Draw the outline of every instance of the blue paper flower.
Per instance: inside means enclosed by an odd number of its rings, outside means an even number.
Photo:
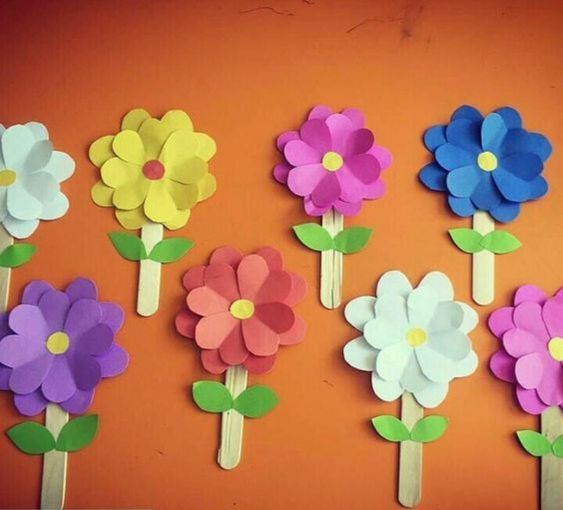
[[[454,213],[462,217],[471,216],[477,211],[486,211],[499,222],[509,222],[518,216],[521,203],[542,197],[548,191],[548,184],[542,176],[543,164],[551,153],[552,149],[548,139],[541,134],[529,132],[522,128],[522,121],[519,113],[511,107],[503,107],[484,117],[479,111],[470,106],[462,106],[453,113],[450,124],[435,126],[427,130],[424,136],[424,144],[434,155],[435,161],[421,169],[419,176],[424,185],[433,190],[447,192],[449,206]]]

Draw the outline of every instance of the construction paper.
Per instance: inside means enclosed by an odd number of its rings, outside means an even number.
[[[372,229],[365,227],[349,227],[338,233],[334,239],[334,249],[342,253],[347,254],[356,253],[365,247],[370,238],[372,233]]]
[[[227,411],[233,407],[233,400],[231,394],[224,384],[214,381],[202,381],[195,381],[192,386],[192,393],[194,401],[199,408],[207,412],[217,413]]]
[[[395,417],[390,415],[381,415],[373,418],[371,421],[374,428],[381,437],[388,441],[395,442],[400,442],[409,439],[410,437],[408,429],[402,421]]]
[[[129,234],[122,232],[109,232],[108,236],[114,247],[119,255],[128,260],[135,261],[145,260],[147,257],[146,249],[142,240],[138,236]]]
[[[234,401],[234,409],[236,410],[245,417],[254,418],[261,417],[268,413],[276,407],[279,401],[275,393],[268,387],[261,385],[256,385],[248,388],[241,393]]]
[[[223,247],[214,251],[207,266],[192,268],[184,275],[183,284],[187,291],[186,306],[176,317],[176,328],[181,335],[193,339],[202,350],[201,357],[204,367],[212,373],[223,373],[229,366],[243,365],[252,373],[263,373],[271,369],[281,345],[294,345],[303,339],[306,330],[305,323],[295,313],[293,308],[306,294],[306,284],[301,276],[284,270],[281,254],[273,248],[264,248],[245,256],[233,247]]]
[[[36,251],[36,247],[34,245],[23,243],[19,243],[17,244],[11,245],[4,249],[0,254],[0,267],[10,267],[8,268],[18,267],[29,261]]]
[[[350,216],[358,213],[364,200],[380,198],[385,193],[385,188],[380,178],[381,172],[391,165],[391,156],[388,150],[374,143],[374,134],[364,126],[365,119],[361,111],[349,108],[334,114],[328,107],[316,106],[310,112],[308,118],[298,131],[288,131],[277,138],[277,146],[285,159],[275,166],[273,172],[275,179],[279,182],[286,185],[292,193],[304,199],[304,209],[309,216],[320,216],[332,209],[344,215]]]
[[[453,242],[458,248],[466,253],[476,253],[483,250],[484,248],[481,244],[483,237],[480,233],[472,229],[466,228],[457,228],[453,229],[449,229],[448,232]]]
[[[192,121],[186,113],[180,110],[170,110],[159,120],[150,116],[144,109],[134,109],[125,116],[120,131],[115,135],[101,137],[90,146],[89,157],[93,164],[100,169],[101,180],[91,189],[92,199],[97,205],[114,208],[116,217],[125,229],[138,229],[149,221],[163,224],[167,229],[175,230],[185,225],[190,217],[192,208],[198,203],[212,196],[216,188],[215,177],[209,173],[208,162],[216,152],[215,142],[206,134],[195,132]],[[168,259],[170,254],[160,257],[158,250],[156,257]]]
[[[434,161],[421,169],[419,176],[422,183],[432,191],[445,191],[451,211],[460,216],[470,216],[477,210],[486,211],[498,222],[510,222],[518,216],[521,203],[540,198],[548,191],[547,183],[542,175],[544,164],[551,153],[551,145],[543,135],[526,131],[523,127],[520,114],[512,107],[502,107],[484,117],[473,107],[463,106],[454,111],[449,124],[430,128],[424,135],[424,143],[434,156]]]
[[[548,439],[540,433],[532,430],[520,430],[515,433],[523,449],[533,456],[540,457],[548,454],[552,452],[551,445]]]
[[[357,369],[372,372],[372,387],[375,394],[385,401],[396,400],[406,391],[411,392],[420,405],[429,408],[437,407],[445,398],[449,388],[449,382],[455,378],[468,376],[476,370],[477,358],[468,335],[475,328],[478,319],[474,310],[466,304],[454,300],[453,286],[445,274],[438,272],[428,273],[415,289],[405,275],[399,271],[389,271],[379,279],[375,298],[366,296],[352,300],[345,308],[345,318],[364,336],[350,340],[344,349],[344,357],[347,363]]]
[[[13,125],[0,132],[0,210],[5,211],[1,223],[11,236],[20,239],[29,237],[38,227],[40,220],[52,220],[62,217],[68,209],[68,199],[60,190],[60,184],[73,174],[75,165],[73,160],[65,153],[53,150],[47,129],[41,123],[31,122],[24,125]]]
[[[151,251],[149,255],[149,259],[162,263],[171,263],[176,261],[183,257],[194,245],[194,242],[185,238],[177,237],[164,239],[156,244]]]
[[[549,406],[563,406],[563,388],[560,383],[563,372],[563,319],[563,292],[559,291],[550,298],[543,290],[531,285],[524,285],[516,291],[512,306],[500,308],[494,311],[489,318],[489,328],[500,341],[499,349],[490,360],[491,371],[500,379],[514,384],[516,397],[523,410],[531,414],[539,415]]]
[[[329,232],[319,224],[313,223],[305,223],[307,224],[295,225],[293,229],[300,242],[310,249],[321,252],[332,249],[333,247],[333,241]]]
[[[563,458],[563,435],[559,435],[553,442],[551,446],[553,454],[559,458]]]
[[[414,441],[423,443],[435,441],[443,435],[448,425],[448,419],[442,416],[427,416],[417,421],[417,422],[413,427],[410,434],[410,439]]]
[[[17,424],[6,431],[6,433],[14,445],[21,451],[27,454],[34,455],[43,454],[55,448],[55,440],[50,431],[44,425],[29,421]]]
[[[58,291],[45,282],[37,281],[29,283],[24,290],[24,301],[8,313],[9,329],[0,340],[0,364],[9,368],[8,387],[14,394],[14,402],[20,413],[31,416],[42,412],[49,402],[57,403],[69,413],[80,414],[85,412],[91,404],[95,388],[102,378],[117,376],[127,367],[128,354],[115,343],[115,335],[123,321],[123,311],[112,303],[98,301],[96,287],[91,280],[77,278],[63,291]]]
[[[521,242],[512,234],[505,231],[497,230],[490,232],[484,236],[474,230],[466,228],[456,228],[448,231],[451,238],[454,243],[461,250],[467,253],[476,253],[486,249],[496,254],[505,254],[510,253],[522,246]]]
[[[93,440],[97,432],[99,420],[97,415],[88,415],[75,418],[66,423],[61,430],[57,438],[56,445],[56,449],[60,451],[70,452],[80,450],[89,445]]]

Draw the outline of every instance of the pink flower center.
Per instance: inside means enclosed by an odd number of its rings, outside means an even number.
[[[156,160],[150,160],[144,164],[142,171],[143,171],[144,176],[148,179],[152,180],[156,180],[161,179],[164,175],[165,171],[165,167],[160,161]]]

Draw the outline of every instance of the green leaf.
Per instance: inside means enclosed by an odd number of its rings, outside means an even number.
[[[142,240],[135,235],[122,232],[110,232],[108,235],[117,252],[125,259],[133,261],[139,261],[147,258],[146,250]]]
[[[394,416],[388,415],[382,415],[373,418],[371,421],[374,428],[381,437],[388,441],[395,442],[400,442],[409,439],[409,431],[403,422]]]
[[[263,416],[272,410],[278,403],[278,399],[275,393],[268,387],[261,385],[255,385],[243,391],[234,401],[234,408],[241,414],[247,417],[254,418]]]
[[[225,385],[219,382],[202,380],[194,382],[192,386],[192,393],[194,401],[199,408],[207,412],[217,413],[227,411],[233,407],[233,400],[230,392]]]
[[[467,228],[458,228],[454,229],[450,229],[448,232],[455,245],[461,250],[467,253],[476,253],[483,250],[481,243],[483,236],[474,230]]]
[[[44,426],[34,422],[28,421],[14,426],[6,431],[6,433],[15,446],[23,452],[27,454],[42,454],[52,450],[55,446],[55,439],[49,430]]]
[[[338,233],[334,239],[334,249],[345,254],[349,254],[358,252],[365,247],[372,234],[372,229],[365,227],[349,227]]]
[[[481,245],[482,247],[496,254],[505,254],[510,253],[521,247],[522,243],[513,235],[506,231],[499,230],[490,232],[482,238]]]
[[[442,416],[432,415],[423,418],[417,421],[413,427],[410,436],[411,440],[423,443],[435,441],[443,435],[448,425],[448,419]]]
[[[36,247],[34,245],[25,243],[19,243],[6,247],[0,254],[0,267],[7,267],[11,268],[18,267],[29,261],[36,251]]]
[[[313,250],[321,252],[332,249],[333,247],[333,241],[331,236],[327,230],[319,224],[313,223],[307,223],[299,225],[293,226],[293,229],[297,237],[303,245]]]
[[[551,451],[551,444],[547,438],[538,432],[531,430],[520,430],[516,432],[519,441],[524,449],[531,455],[538,457],[545,455]]]
[[[552,451],[554,455],[560,458],[563,458],[563,434],[557,437],[554,441],[551,446]]]
[[[91,443],[95,436],[98,428],[98,415],[86,415],[74,419],[65,424],[59,434],[56,443],[56,449],[60,451],[70,452],[82,449]]]
[[[162,263],[171,263],[176,261],[183,257],[194,245],[194,242],[188,239],[180,237],[170,237],[172,238],[163,239],[154,246],[150,253],[148,258],[154,261]]]

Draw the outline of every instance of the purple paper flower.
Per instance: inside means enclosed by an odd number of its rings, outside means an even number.
[[[90,280],[78,277],[63,292],[40,280],[30,282],[24,289],[22,302],[10,312],[3,315],[0,324],[0,389],[10,389],[14,394],[14,402],[20,413],[29,416],[35,415],[43,411],[49,402],[57,403],[69,413],[78,414],[84,413],[92,402],[95,388],[102,378],[115,376],[124,371],[128,362],[128,354],[115,343],[115,335],[123,324],[124,316],[122,309],[113,303],[98,301],[96,285]]]
[[[299,131],[287,131],[277,138],[277,146],[286,159],[273,169],[275,180],[286,185],[296,195],[304,198],[304,204],[307,214],[311,216],[321,216],[332,208],[344,215],[354,215],[359,212],[363,200],[380,198],[385,193],[385,185],[380,179],[381,172],[391,164],[391,155],[388,150],[374,143],[374,134],[365,125],[363,113],[355,109],[346,109],[339,113],[333,113],[327,106],[316,106],[311,111],[306,122],[302,125]]]
[[[499,379],[515,384],[518,402],[524,411],[536,415],[544,411],[547,407],[563,405],[563,288],[558,291],[554,297],[548,298],[542,290],[532,285],[524,285],[517,290],[514,299],[514,306],[505,307],[495,310],[489,318],[489,328],[502,342],[502,348],[491,357],[490,368]]]

